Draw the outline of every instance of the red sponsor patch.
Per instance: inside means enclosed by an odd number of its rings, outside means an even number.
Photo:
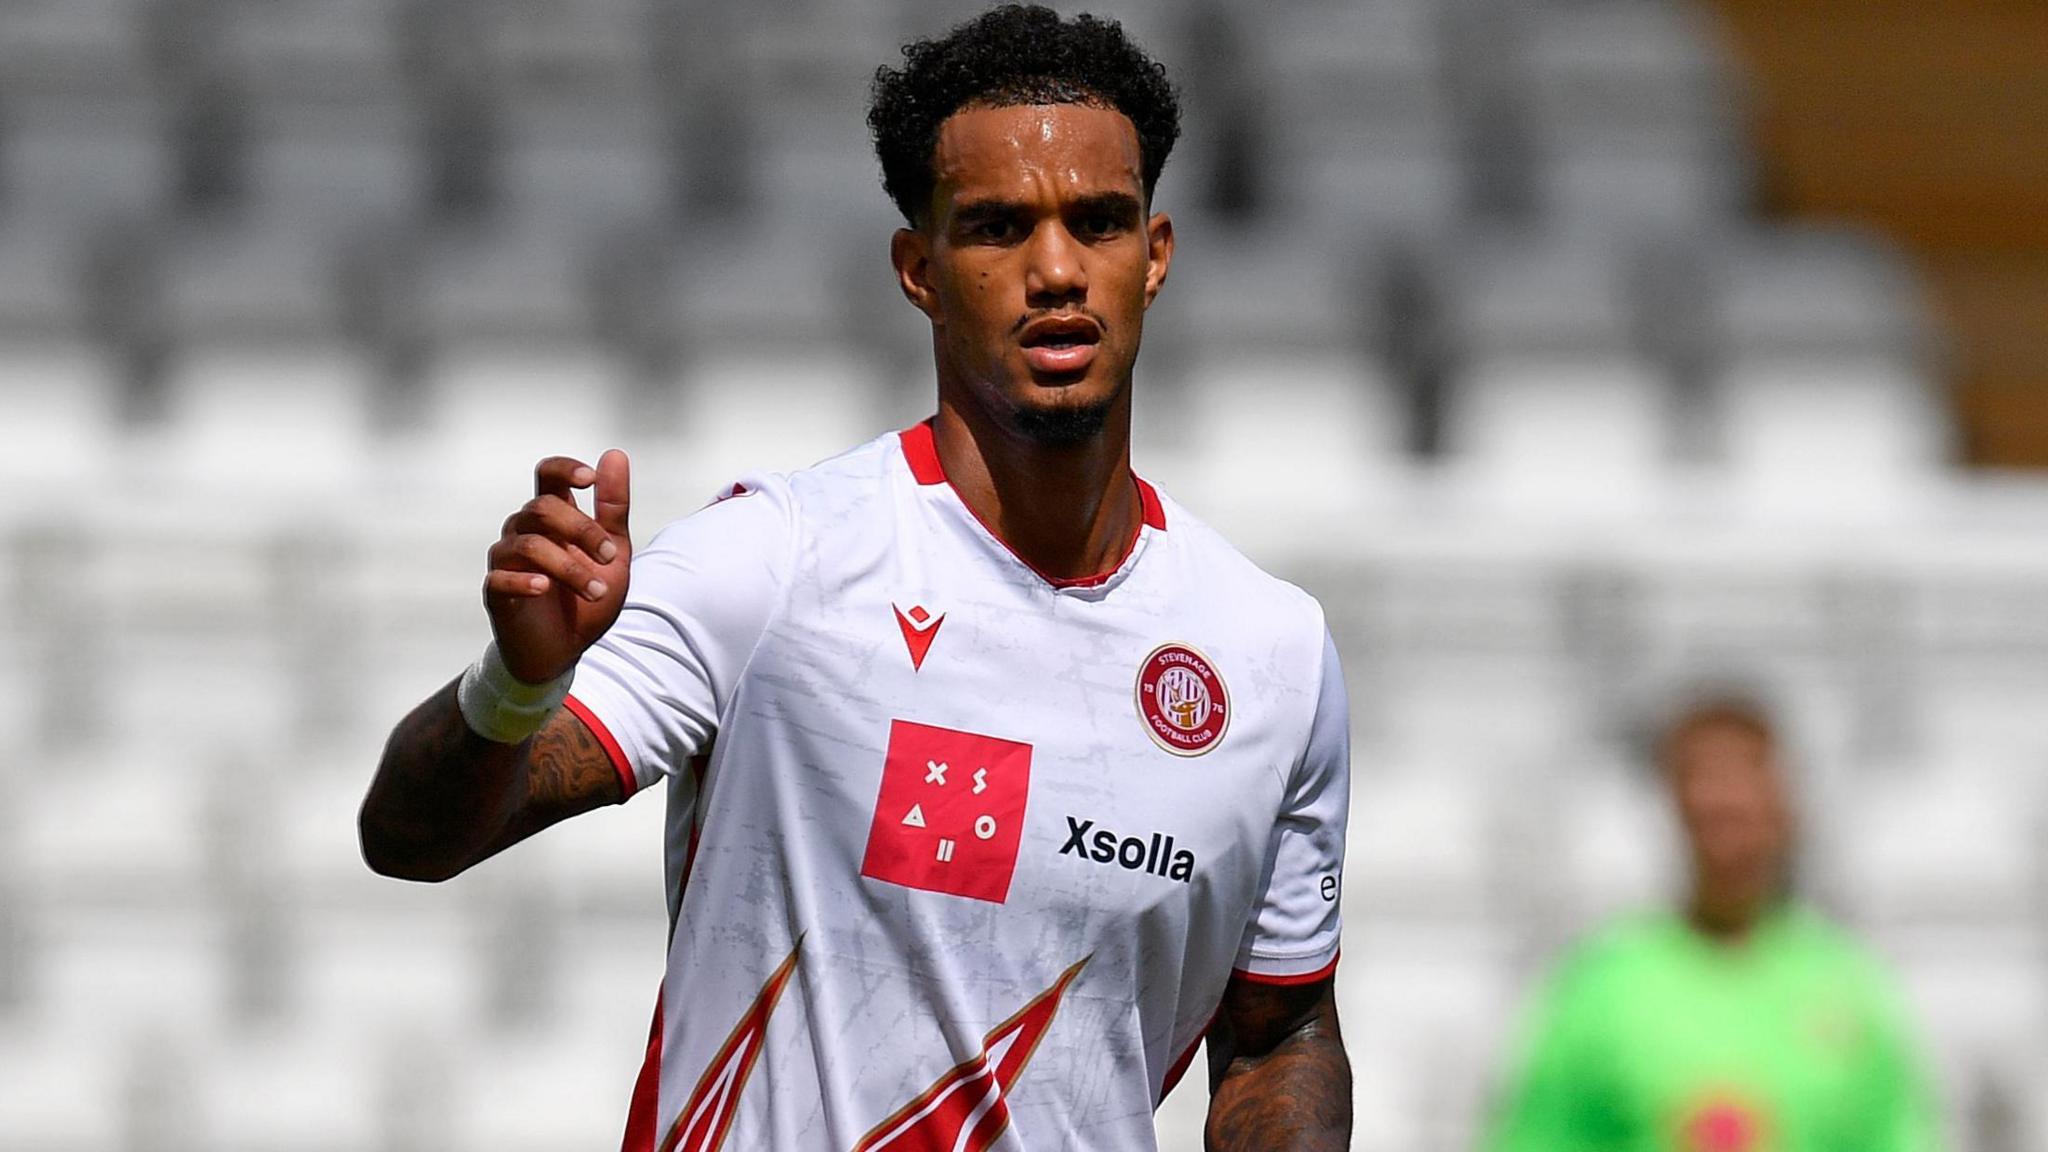
[[[1006,900],[1018,853],[1028,794],[1032,745],[896,719],[893,723],[878,797],[861,872],[863,876],[909,887],[1001,903]]]
[[[1224,683],[1208,659],[1190,646],[1174,643],[1158,647],[1142,662],[1136,685],[1137,709],[1148,734],[1163,749],[1180,757],[1204,754],[1219,743],[1229,723],[1230,707]]]

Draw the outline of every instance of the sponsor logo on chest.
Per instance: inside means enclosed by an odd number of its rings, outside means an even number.
[[[1111,865],[1185,883],[1191,880],[1196,861],[1192,851],[1177,848],[1174,835],[1154,831],[1146,837],[1124,836],[1107,829],[1095,829],[1095,822],[1068,815],[1068,837],[1060,852],[1060,856],[1072,856],[1101,865]]]
[[[1029,744],[897,719],[893,723],[860,874],[870,878],[907,887],[1000,903],[1007,900],[1020,845],[1030,789],[1033,749]]]

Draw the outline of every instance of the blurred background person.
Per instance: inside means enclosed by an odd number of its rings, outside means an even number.
[[[1527,982],[1578,934],[1683,883],[1663,800],[1627,743],[1638,684],[1755,669],[1801,744],[1803,883],[1892,963],[1919,1023],[1957,1152],[2039,1152],[2048,1138],[2048,319],[2048,5],[2029,0],[1056,0],[1115,19],[1184,81],[1184,136],[1156,192],[1180,239],[1170,287],[1146,322],[1133,467],[1326,607],[1353,698],[1353,793],[1338,988],[1355,1075],[1355,1152],[1470,1152]],[[554,451],[632,451],[635,515],[658,524],[692,511],[742,469],[794,469],[929,414],[929,326],[900,304],[881,237],[896,226],[861,120],[877,60],[988,5],[975,0],[5,0],[0,6],[0,595],[0,1032],[0,1148],[60,1152],[561,1152],[616,1121],[642,1059],[668,920],[658,890],[662,804],[645,800],[585,817],[481,869],[456,900],[367,876],[353,831],[362,773],[397,716],[481,650],[476,524],[525,498],[530,461]],[[1191,1075],[1160,1106],[1161,1145],[1198,1148],[1207,1083]]]
[[[1798,821],[1771,720],[1753,703],[1728,699],[1689,706],[1661,733],[1656,756],[1684,832],[1692,883],[1681,908],[1625,920],[1576,948],[1540,997],[1522,1066],[1507,1094],[1488,1148],[1495,1152],[1935,1152],[1941,1147],[1933,1101],[1889,976],[1863,947],[1800,900],[1791,890]]]

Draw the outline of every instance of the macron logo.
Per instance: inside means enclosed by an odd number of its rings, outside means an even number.
[[[943,613],[934,616],[920,605],[915,605],[907,612],[891,603],[915,670],[921,670],[921,666],[945,618]]]

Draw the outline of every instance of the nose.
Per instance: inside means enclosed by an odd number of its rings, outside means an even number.
[[[1081,247],[1061,221],[1049,220],[1036,229],[1030,241],[1026,274],[1027,303],[1034,308],[1051,308],[1065,304],[1086,302],[1088,286]]]

